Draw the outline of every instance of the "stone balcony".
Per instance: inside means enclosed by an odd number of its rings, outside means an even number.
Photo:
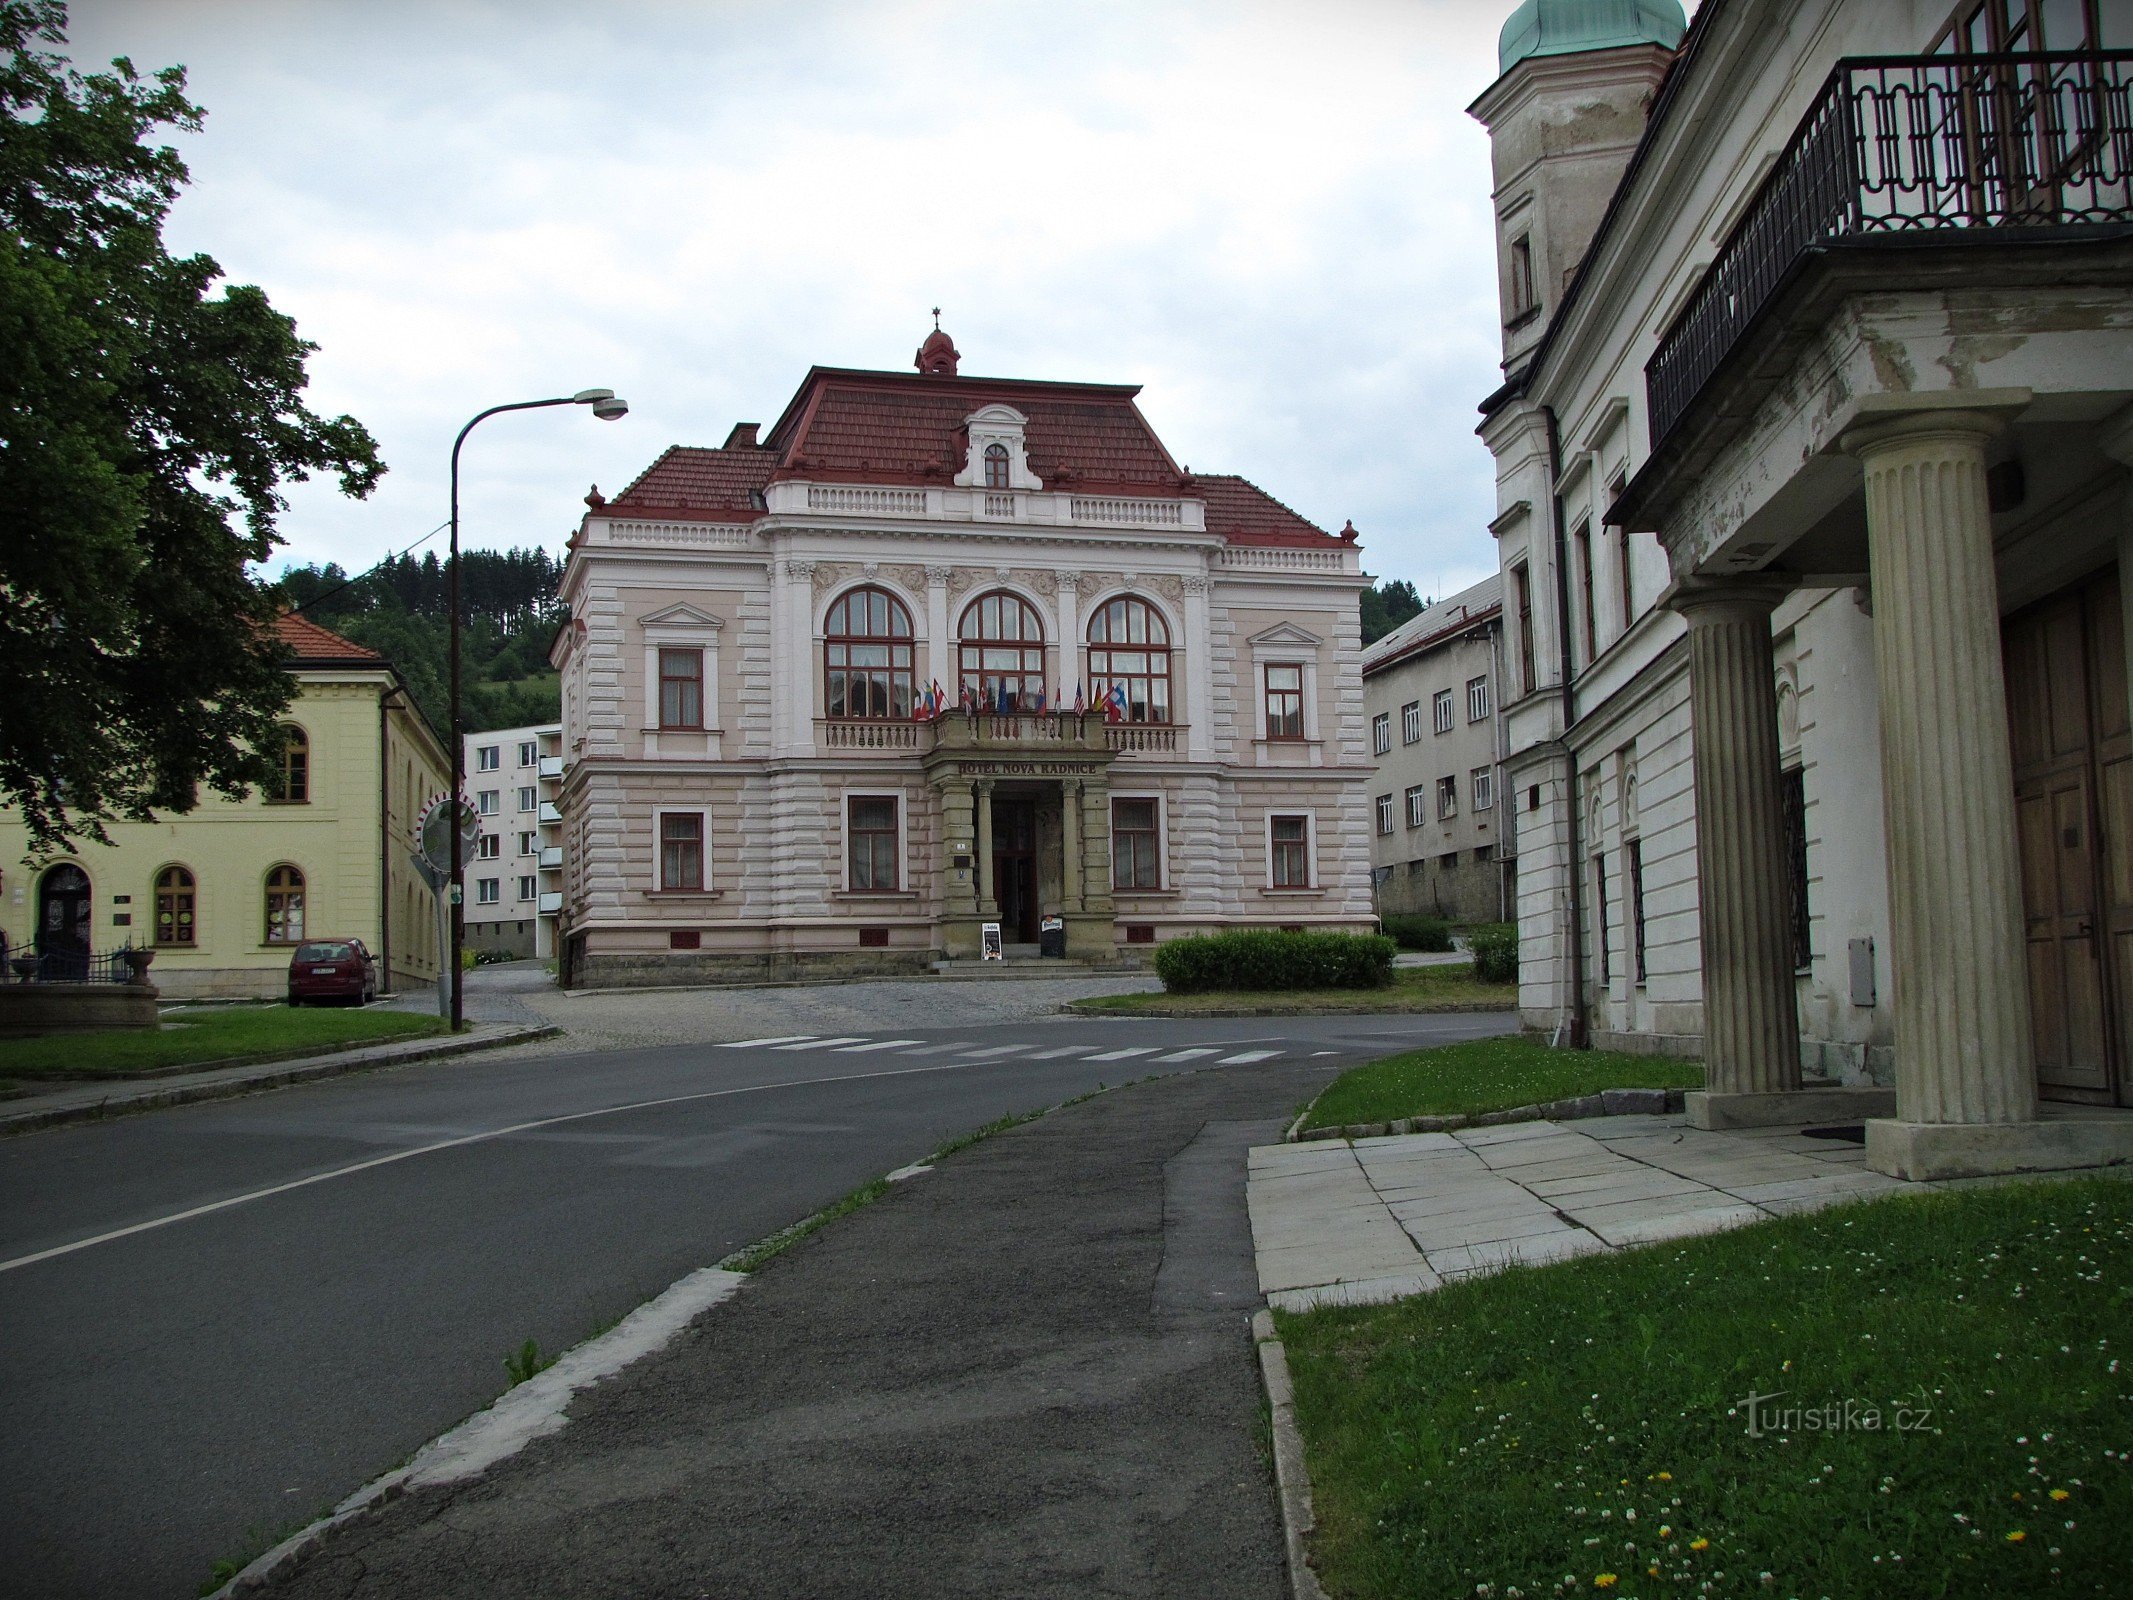
[[[933,721],[823,718],[816,721],[818,748],[845,753],[879,753],[885,755],[920,755],[935,751],[1057,754],[1084,751],[1130,756],[1137,754],[1171,756],[1185,746],[1185,728],[1178,724],[1107,723],[1099,713],[971,714],[953,711]]]

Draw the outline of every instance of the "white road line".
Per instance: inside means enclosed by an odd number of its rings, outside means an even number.
[[[1,1273],[258,1200],[417,1157],[536,1130],[604,1116],[755,1093],[956,1070],[979,1064],[953,1061],[913,1067],[860,1072],[656,1098],[523,1122],[391,1153],[190,1208],[1,1262]]]
[[[1187,1061],[1217,1053],[1216,1048],[1191,1048],[1177,1051],[1156,1057],[1155,1063],[1167,1063]]]
[[[1031,1053],[1029,1060],[1047,1060],[1088,1053],[1096,1047],[1090,1045],[1071,1045]]]
[[[755,1039],[721,1044],[718,1048],[739,1049],[780,1045],[817,1038],[813,1035],[789,1035]]]
[[[1107,1062],[1151,1054],[1162,1047],[1132,1047],[1094,1055],[1087,1058],[1091,1062]]]
[[[1282,1054],[1280,1050],[1259,1050],[1234,1054],[1223,1058],[1218,1064],[1224,1065],[1249,1063],[1271,1058]]]
[[[928,1046],[918,1049],[907,1050],[899,1053],[908,1057],[922,1057],[936,1055],[968,1048],[973,1041],[949,1041]]]
[[[892,1039],[838,1047],[834,1053],[865,1053],[921,1043],[919,1039]]]
[[[962,1052],[963,1058],[973,1060],[994,1059],[1021,1052],[1029,1048],[1028,1044],[1011,1044],[973,1049]]]
[[[777,1045],[771,1048],[782,1051],[818,1050],[840,1045],[855,1044],[863,1041],[866,1036],[841,1036],[822,1038],[804,1035],[801,1042]]]

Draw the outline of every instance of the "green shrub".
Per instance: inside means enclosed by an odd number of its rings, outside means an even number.
[[[1372,988],[1390,984],[1395,941],[1382,936],[1333,933],[1295,933],[1266,930],[1241,931],[1169,941],[1158,948],[1153,962],[1166,990],[1174,993]]]
[[[1402,950],[1428,952],[1447,952],[1453,948],[1450,922],[1446,920],[1412,915],[1395,915],[1382,918],[1382,933],[1394,939]]]
[[[1474,975],[1483,981],[1505,983],[1517,981],[1519,971],[1518,934],[1514,924],[1490,924],[1475,927],[1469,934],[1468,943],[1474,957]]]

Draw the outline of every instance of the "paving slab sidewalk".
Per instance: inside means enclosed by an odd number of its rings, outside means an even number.
[[[1628,1116],[1571,1124],[1542,1121],[1342,1142],[1267,1145],[1250,1151],[1249,1203],[1260,1286],[1272,1305],[1294,1311],[1326,1304],[1373,1303],[1434,1289],[1446,1280],[1519,1262],[1535,1264],[1701,1233],[1859,1197],[1920,1188],[1867,1169],[1864,1146],[1784,1128],[1705,1133],[1677,1114]]]
[[[1259,1436],[1261,1401],[1247,1314],[1260,1303],[1245,1207],[1245,1151],[1269,1141],[1335,1069],[1300,1062],[1237,1066],[1119,1088],[963,1150],[778,1258],[664,1349],[576,1398],[568,1425],[466,1486],[413,1492],[328,1535],[265,1590],[276,1596],[734,1596],[1217,1596],[1272,1600],[1287,1593],[1282,1529]]]

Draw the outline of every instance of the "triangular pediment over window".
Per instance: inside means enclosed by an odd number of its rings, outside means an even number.
[[[1292,623],[1284,621],[1248,639],[1248,645],[1256,648],[1270,646],[1290,646],[1316,648],[1324,642],[1319,637]]]
[[[640,617],[637,624],[642,628],[654,627],[675,628],[701,627],[716,630],[723,628],[723,620],[715,615],[706,613],[686,603],[678,603],[659,611]]]

